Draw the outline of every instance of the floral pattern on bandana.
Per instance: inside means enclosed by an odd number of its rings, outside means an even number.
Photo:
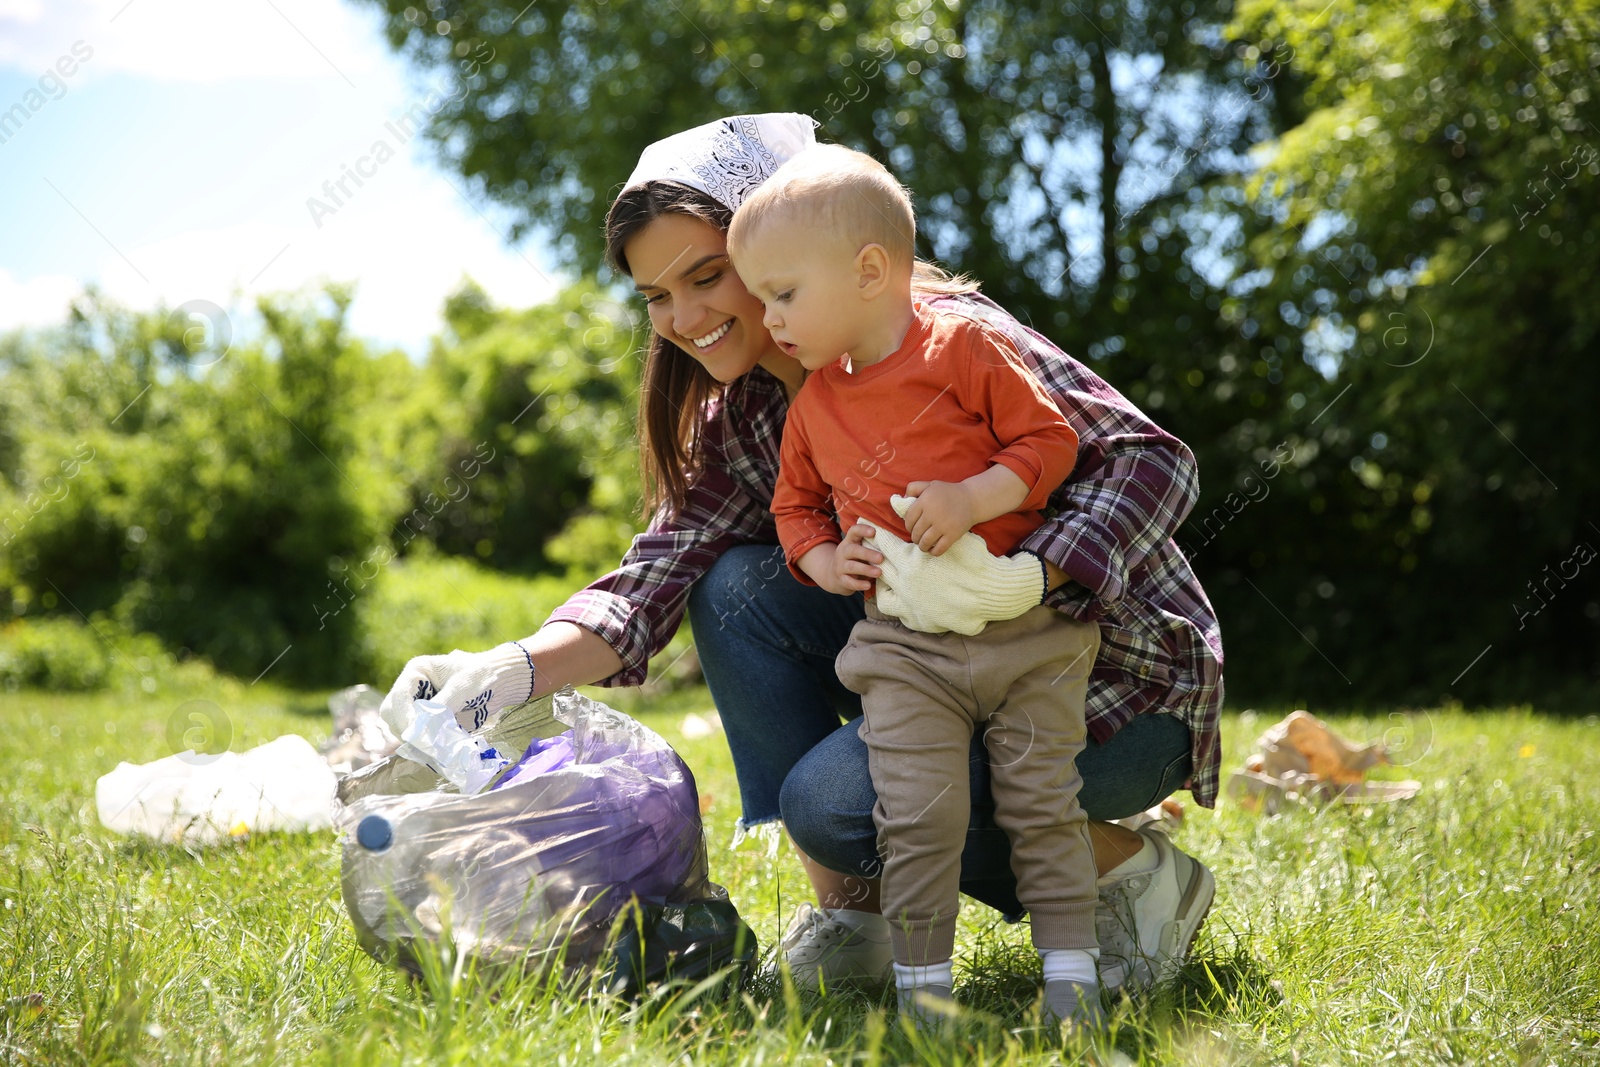
[[[735,209],[786,160],[814,143],[814,119],[798,113],[770,113],[729,117],[699,126],[653,143],[645,149],[623,189],[633,188],[653,180],[673,181],[703,191],[731,209]]]

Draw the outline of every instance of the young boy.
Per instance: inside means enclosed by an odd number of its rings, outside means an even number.
[[[1075,463],[1078,437],[1005,340],[979,322],[918,303],[912,291],[915,218],[906,192],[878,162],[840,146],[818,146],[785,163],[737,210],[729,234],[729,253],[746,287],[766,305],[765,322],[777,344],[809,373],[788,413],[773,509],[788,564],[798,579],[842,595],[874,591],[864,538],[888,530],[938,557],[966,537],[1000,557],[1043,523],[1041,508]],[[992,592],[1014,598],[1016,617],[961,632],[921,633],[886,613],[872,598],[835,665],[840,681],[861,695],[883,869],[882,902],[890,927],[901,1008],[926,1027],[949,998],[960,864],[970,810],[967,762],[972,731],[981,726],[990,752],[996,819],[1011,839],[1019,898],[1031,914],[1033,940],[1044,961],[1046,1018],[1094,1026],[1102,1021],[1096,972],[1095,869],[1078,794],[1076,758],[1085,744],[1084,700],[1099,630],[1042,605],[1043,563],[1023,555],[1011,573],[1021,585]]]

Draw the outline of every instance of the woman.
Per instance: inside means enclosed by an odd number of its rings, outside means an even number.
[[[740,829],[782,820],[801,855],[821,907],[802,906],[784,939],[785,955],[799,982],[885,975],[890,963],[887,922],[877,912],[874,801],[865,747],[856,733],[859,698],[839,684],[832,662],[863,613],[862,601],[799,585],[784,565],[769,511],[785,411],[805,378],[802,366],[781,353],[762,324],[763,305],[749,294],[727,260],[725,233],[734,208],[785,159],[813,141],[813,121],[797,114],[722,119],[649,145],[607,216],[608,257],[642,294],[653,329],[641,394],[639,425],[651,523],[614,571],[573,595],[532,637],[482,653],[420,657],[408,663],[385,702],[396,711],[418,696],[444,701],[471,728],[498,710],[570,684],[637,685],[688,611],[706,680],[727,732],[744,803]],[[1095,375],[961,282],[924,265],[918,272],[923,300],[960,305],[1004,331],[1080,435],[1079,464],[1050,500],[1057,514],[1023,544],[1041,560],[1043,602],[1103,629],[1088,696],[1089,747],[1077,761],[1101,885],[1101,984],[1149,983],[1171,974],[1186,952],[1214,896],[1210,872],[1155,833],[1131,831],[1104,821],[1136,814],[1184,786],[1207,807],[1217,793],[1217,715],[1221,701],[1221,644],[1211,606],[1171,537],[1198,495],[1192,454]],[[988,786],[989,760],[1026,752],[1026,736],[998,737],[974,738],[971,763],[973,818],[962,862],[963,890],[1011,916],[1019,915],[1005,834],[994,824]],[[981,585],[984,576],[939,569],[944,557],[920,557],[921,573],[882,573],[881,579]]]

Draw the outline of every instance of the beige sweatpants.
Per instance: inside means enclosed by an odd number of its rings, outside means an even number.
[[[971,814],[968,762],[972,732],[981,725],[989,756],[996,821],[1009,837],[1020,902],[1030,911],[1033,942],[1040,949],[1095,947],[1096,872],[1084,814],[1076,801],[1081,784],[1075,761],[1085,744],[1086,683],[1100,643],[1099,629],[1041,605],[1012,620],[989,624],[979,636],[922,633],[882,615],[869,597],[866,618],[857,624],[835,664],[840,682],[863,697],[864,719],[860,728],[878,801],[873,812],[884,863],[881,894],[896,963],[933,964],[952,958],[959,897],[960,858]]]

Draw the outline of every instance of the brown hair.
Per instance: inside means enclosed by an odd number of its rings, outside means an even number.
[[[637,421],[640,441],[640,468],[643,486],[643,518],[647,523],[665,504],[675,516],[684,506],[690,484],[703,466],[704,458],[699,447],[706,427],[708,401],[721,394],[724,385],[713,378],[693,356],[652,330],[645,358]],[[657,218],[670,213],[698,219],[726,233],[734,212],[710,195],[674,182],[655,180],[623,191],[610,206],[605,223],[607,259],[615,270],[632,277],[625,253],[625,244]],[[979,284],[963,276],[953,275],[928,262],[914,261],[913,289],[921,295],[952,295],[976,292]]]

